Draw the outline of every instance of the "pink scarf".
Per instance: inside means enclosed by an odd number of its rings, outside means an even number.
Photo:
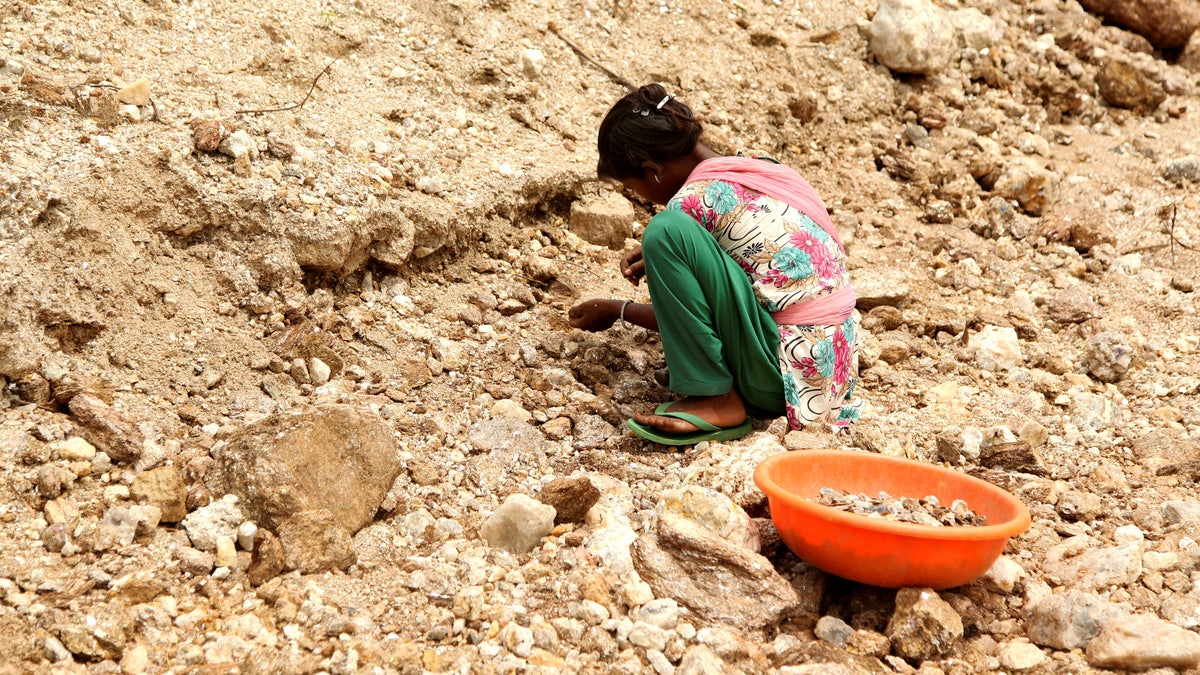
[[[844,254],[844,247],[825,206],[813,187],[795,170],[784,165],[748,157],[718,157],[702,161],[688,177],[688,182],[700,180],[720,180],[740,185],[781,201],[802,212],[824,229]],[[853,312],[857,298],[849,286],[843,286],[830,293],[791,305],[773,314],[777,324],[800,325],[832,325],[844,322]]]

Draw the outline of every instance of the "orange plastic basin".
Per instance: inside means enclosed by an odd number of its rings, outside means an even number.
[[[1001,554],[1009,538],[1025,531],[1031,522],[1027,506],[1007,492],[991,484],[959,472],[922,462],[864,452],[828,450],[803,450],[776,454],[756,466],[754,481],[767,496],[772,519],[784,543],[803,560],[824,571],[854,581],[889,588],[914,587],[947,588],[969,583],[984,573]],[[922,498],[933,494],[945,506],[962,498],[975,513],[987,516],[988,526],[935,527],[893,521],[845,512],[810,501],[825,487],[874,496],[883,491],[894,497]]]

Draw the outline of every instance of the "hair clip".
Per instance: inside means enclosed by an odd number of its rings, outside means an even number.
[[[634,114],[638,114],[642,116],[648,116],[650,112],[649,108],[643,108],[639,105],[634,107],[631,112]]]
[[[656,106],[656,110],[661,110],[666,103],[672,98],[672,95],[668,93]]]

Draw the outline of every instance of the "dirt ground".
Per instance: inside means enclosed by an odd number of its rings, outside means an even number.
[[[216,443],[270,413],[342,402],[381,413],[403,440],[405,452],[454,471],[470,452],[469,430],[508,400],[529,413],[529,425],[558,445],[553,474],[602,473],[628,489],[639,514],[710,448],[663,451],[622,432],[621,420],[670,396],[650,378],[662,360],[654,338],[639,329],[586,334],[568,328],[565,310],[586,296],[648,298],[616,273],[622,250],[591,244],[572,229],[572,206],[614,189],[595,180],[595,128],[624,87],[615,79],[663,82],[705,119],[707,142],[719,151],[764,150],[802,172],[821,193],[846,241],[867,335],[859,393],[866,402],[861,421],[845,434],[815,436],[823,444],[946,463],[1002,485],[1029,504],[1035,523],[1005,551],[1026,574],[1007,594],[969,586],[959,596],[971,654],[908,663],[927,672],[1002,672],[1001,647],[1029,638],[1022,594],[1037,584],[1065,586],[1041,565],[1047,551],[1074,536],[1108,547],[1121,526],[1139,526],[1151,551],[1183,550],[1199,535],[1160,516],[1166,502],[1194,502],[1200,431],[1199,209],[1200,77],[1135,34],[1103,23],[1071,1],[961,0],[944,9],[980,11],[999,31],[986,49],[959,45],[950,64],[933,76],[894,74],[872,54],[867,33],[875,0],[826,3],[803,0],[450,0],[254,3],[231,0],[33,0],[0,4],[0,485],[0,617],[6,672],[183,672],[664,671],[644,648],[560,633],[540,663],[494,640],[506,617],[437,632],[450,610],[413,575],[434,576],[445,546],[397,546],[407,518],[420,508],[462,527],[451,539],[462,550],[482,546],[477,527],[504,495],[460,495],[454,485],[414,488],[354,539],[360,563],[348,571],[295,577],[296,604],[263,597],[237,577],[204,580],[170,563],[188,536],[167,525],[118,550],[64,554],[46,549],[46,466],[71,469],[72,536],[86,542],[139,473],[164,465],[191,466]],[[137,428],[146,453],[88,475],[47,450],[78,431],[69,396],[94,391]],[[1194,597],[1195,561],[1165,571],[1147,569],[1097,594],[1196,632],[1200,614],[1170,610]],[[819,612],[785,629],[810,642],[817,615],[859,616],[859,628],[883,631],[868,615],[890,612],[891,596],[831,581]],[[527,594],[547,621],[564,616],[580,591],[569,567],[542,560],[544,579],[513,582],[514,604]],[[1162,95],[1141,109],[1120,109],[1100,94],[1102,70],[1113,59],[1134,65]],[[142,569],[162,578],[166,591],[153,601],[135,602],[113,590],[112,581]],[[1043,672],[1098,672],[1081,650],[1044,648]],[[1008,366],[989,363],[989,327],[1014,331],[1021,354]],[[732,451],[771,439],[789,447],[813,441],[766,420]],[[754,671],[798,666],[726,650],[726,667]],[[1078,518],[1055,502],[1066,490],[1094,496],[1099,504]],[[1036,462],[1005,466],[988,447],[1019,442]],[[333,368],[326,386],[292,364],[315,352]],[[665,660],[674,668],[695,639],[678,635]],[[91,648],[67,640],[66,624],[91,629]],[[344,623],[321,631],[316,597]],[[120,640],[97,638],[96,624],[120,623]],[[513,489],[530,491],[548,478],[528,471]],[[634,202],[629,220],[646,223],[651,205]],[[773,635],[741,636],[768,653]],[[53,655],[46,638],[68,645],[69,659]],[[874,659],[881,673],[905,669],[894,660]]]

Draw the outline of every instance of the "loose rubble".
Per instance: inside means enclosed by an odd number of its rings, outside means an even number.
[[[809,500],[830,508],[867,517],[936,527],[949,526],[982,526],[987,524],[986,516],[975,513],[964,500],[958,499],[944,507],[936,497],[931,495],[920,498],[902,497],[893,497],[882,491],[873,497],[861,493],[857,494],[831,488],[822,488],[817,497]]]

